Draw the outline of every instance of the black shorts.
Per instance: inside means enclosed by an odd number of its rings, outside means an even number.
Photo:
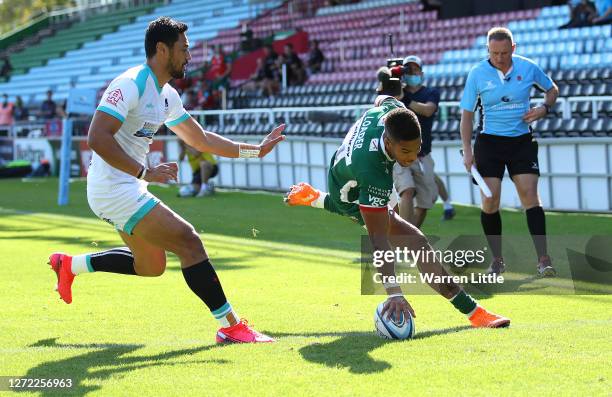
[[[474,159],[479,173],[484,177],[492,177],[503,179],[504,172],[506,167],[511,178],[515,175],[522,174],[533,174],[540,175],[538,157],[538,144],[534,137],[530,133],[515,137],[506,137],[480,133],[477,137],[474,147]]]
[[[201,173],[199,167],[192,175],[192,182],[190,183],[194,184],[201,185]],[[214,163],[213,168],[210,177],[211,178],[215,177],[218,173],[218,165]]]

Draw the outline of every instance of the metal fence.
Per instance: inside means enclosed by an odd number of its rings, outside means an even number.
[[[249,114],[255,114],[259,116],[259,121],[264,121],[270,124],[275,124],[277,116],[282,115],[284,121],[290,121],[297,113],[308,112],[326,112],[355,111],[355,119],[360,113],[373,106],[368,104],[355,105],[316,107],[289,107],[246,109],[211,110],[201,111],[194,111],[190,113],[202,122],[204,117],[209,116],[214,116],[218,117],[219,123],[219,127],[222,131],[228,119],[233,119],[234,124],[240,122],[243,116]],[[593,96],[589,97],[572,97],[558,98],[557,102],[560,104],[562,112],[562,119],[568,119],[572,117],[571,106],[572,103],[586,102],[592,102],[592,112],[591,117],[595,118],[599,117],[599,108],[598,103],[608,102],[612,101],[612,96]],[[459,106],[459,102],[455,101],[439,102],[439,114],[443,115],[448,113],[448,109]],[[533,98],[532,103],[542,103],[544,98]]]

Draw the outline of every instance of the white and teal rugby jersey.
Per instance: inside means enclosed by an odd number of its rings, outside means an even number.
[[[179,95],[175,89],[168,84],[160,88],[156,76],[148,65],[144,64],[128,70],[114,79],[105,91],[97,109],[114,117],[122,122],[120,129],[114,136],[120,146],[129,156],[143,164],[146,164],[146,156],[155,134],[163,122],[170,128],[190,118],[183,106]],[[132,178],[134,177],[110,166],[97,154],[93,152],[89,174],[95,176],[95,180],[101,180],[107,178]]]

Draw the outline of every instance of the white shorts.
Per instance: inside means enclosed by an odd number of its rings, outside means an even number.
[[[432,208],[438,196],[438,190],[435,182],[434,163],[430,153],[425,156],[408,167],[403,167],[395,163],[393,171],[394,186],[400,196],[407,188],[413,188],[417,191],[414,199],[416,207],[426,209]]]
[[[87,196],[89,205],[92,210],[98,217],[114,226],[118,231],[122,231],[130,235],[138,222],[161,201],[147,190],[148,183],[144,181],[138,180],[131,181],[119,180],[115,183],[107,179],[101,183],[88,176],[87,191]]]

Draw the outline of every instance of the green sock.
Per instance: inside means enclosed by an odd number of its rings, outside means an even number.
[[[476,309],[477,305],[476,301],[468,294],[462,289],[457,295],[450,300],[454,307],[462,313],[467,315],[472,313]]]

